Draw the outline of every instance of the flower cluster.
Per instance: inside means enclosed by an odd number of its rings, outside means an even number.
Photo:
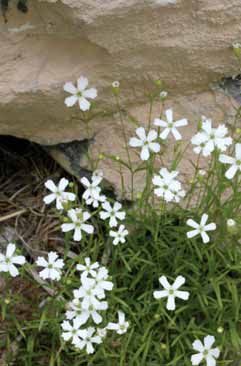
[[[232,144],[232,138],[226,136],[228,131],[225,125],[219,125],[216,129],[212,125],[212,120],[207,118],[203,116],[202,118],[201,129],[196,135],[192,137],[191,142],[195,146],[193,150],[196,154],[201,154],[205,157],[209,156],[216,149],[222,152],[226,151],[227,147]]]
[[[163,198],[166,202],[170,202],[172,201],[179,202],[181,198],[185,197],[185,192],[182,188],[181,183],[176,179],[175,179],[179,173],[177,171],[173,171],[169,172],[166,168],[161,168],[159,172],[159,175],[154,175],[153,179],[152,180],[153,184],[156,188],[154,189],[154,193],[159,197]]]
[[[109,279],[108,270],[97,262],[91,263],[90,258],[86,257],[85,260],[85,264],[77,264],[76,269],[81,272],[80,280],[81,286],[72,292],[74,296],[72,300],[68,305],[68,309],[66,312],[66,320],[63,321],[62,326],[63,331],[62,336],[65,341],[70,341],[74,347],[81,350],[85,348],[87,353],[90,354],[94,352],[94,344],[101,344],[106,335],[108,329],[115,330],[118,334],[122,334],[126,332],[129,324],[125,320],[125,314],[119,311],[119,323],[109,323],[104,327],[98,327],[104,320],[101,312],[108,310],[108,303],[106,300],[106,291],[111,291],[113,288],[113,284]]]

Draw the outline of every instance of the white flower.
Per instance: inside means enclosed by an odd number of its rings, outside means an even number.
[[[216,128],[212,127],[212,119],[207,119],[203,115],[202,120],[202,124],[201,131],[194,135],[191,140],[192,144],[197,146],[193,149],[196,154],[202,153],[205,157],[210,155],[216,148],[223,152],[226,151],[227,147],[232,144],[232,137],[225,137],[228,131],[225,125],[220,125]]]
[[[167,91],[161,91],[160,94],[161,99],[165,99],[167,97],[168,93]]]
[[[84,276],[88,276],[90,274],[92,276],[96,275],[96,271],[99,267],[99,263],[97,262],[96,262],[92,264],[91,263],[90,259],[91,258],[87,257],[85,259],[85,265],[79,264],[77,264],[76,269],[79,271],[83,272],[82,275]]]
[[[76,199],[76,195],[73,193],[69,192],[65,192],[66,187],[68,186],[69,182],[66,178],[62,178],[56,187],[55,183],[51,180],[49,180],[45,182],[45,187],[51,191],[53,193],[51,193],[44,197],[44,201],[47,205],[51,203],[56,200],[56,208],[59,210],[64,210],[63,203],[70,201],[74,201]]]
[[[37,266],[44,267],[44,268],[39,274],[39,276],[45,280],[48,279],[55,280],[59,281],[61,277],[61,270],[64,266],[64,264],[63,260],[58,258],[58,253],[52,251],[48,253],[48,260],[47,260],[43,257],[38,257],[36,261]]]
[[[6,253],[5,255],[1,253],[0,254],[0,272],[9,272],[12,277],[15,277],[19,275],[19,272],[15,264],[19,265],[23,265],[26,261],[25,257],[23,256],[14,255],[16,248],[15,244],[11,243],[10,242],[7,246]]]
[[[236,221],[232,219],[228,219],[227,222],[227,226],[231,227],[235,227],[236,225]]]
[[[88,309],[92,305],[94,309],[98,309],[100,305],[100,301],[97,298],[97,296],[103,298],[103,291],[101,288],[100,292],[96,287],[96,283],[94,279],[90,279],[86,277],[81,277],[82,285],[78,290],[74,290],[73,293],[74,294],[74,298],[79,299],[83,299],[82,302],[82,308],[84,309]]]
[[[128,329],[129,325],[129,322],[126,322],[125,319],[125,315],[122,311],[118,311],[118,323],[111,323],[113,322],[108,323],[107,328],[107,329],[116,331],[119,335],[126,333]]]
[[[83,194],[83,198],[86,202],[87,205],[93,205],[94,209],[95,208],[99,206],[99,202],[105,202],[106,198],[104,195],[100,195],[101,189],[99,186],[100,183],[102,179],[102,177],[98,176],[92,176],[92,178],[91,182],[85,177],[81,178],[81,183],[87,188]]]
[[[157,126],[165,128],[164,129],[160,134],[160,138],[162,139],[166,139],[168,136],[170,132],[171,132],[176,140],[180,140],[183,138],[177,129],[177,127],[179,127],[186,126],[188,123],[187,119],[183,119],[175,121],[173,121],[173,113],[172,109],[169,109],[165,111],[167,121],[157,118],[154,120],[154,124]]]
[[[112,83],[112,87],[115,88],[119,88],[120,86],[120,85],[119,81],[113,81]]]
[[[239,170],[241,173],[241,144],[239,143],[235,145],[235,158],[222,154],[219,157],[219,161],[225,164],[228,164],[232,166],[226,171],[225,175],[227,179],[232,179]]]
[[[141,148],[141,152],[140,156],[143,161],[148,160],[150,156],[150,151],[154,152],[156,153],[160,151],[160,147],[159,143],[153,141],[156,140],[158,136],[156,131],[152,130],[149,131],[147,135],[146,134],[144,127],[140,127],[136,129],[136,133],[138,137],[139,138],[133,137],[129,140],[129,145],[132,147],[139,147]]]
[[[175,297],[179,298],[183,300],[188,300],[189,296],[189,292],[185,291],[182,291],[178,290],[185,282],[185,278],[182,276],[178,276],[174,282],[172,286],[170,284],[165,276],[160,276],[159,281],[164,288],[165,290],[158,291],[154,291],[153,295],[155,299],[158,299],[166,297],[168,298],[166,308],[169,310],[175,310],[176,306],[175,305]]]
[[[211,348],[215,341],[215,337],[209,335],[204,338],[204,346],[200,340],[195,340],[192,345],[194,350],[199,352],[191,357],[191,361],[193,366],[198,365],[204,360],[206,361],[206,365],[209,366],[215,366],[216,364],[216,359],[219,357],[220,353],[219,348]]]
[[[85,233],[91,234],[95,231],[93,225],[87,224],[85,223],[91,216],[88,212],[84,211],[84,212],[79,208],[75,209],[70,209],[67,213],[72,222],[70,223],[65,223],[61,225],[61,228],[63,232],[68,232],[74,230],[74,234],[73,239],[76,241],[80,241],[82,238],[82,231],[87,232]]]
[[[178,174],[178,172],[177,171],[173,171],[169,172],[166,168],[161,168],[159,172],[159,175],[155,175],[152,180],[153,184],[154,185],[158,187],[154,189],[154,193],[159,197],[162,197],[165,201],[169,202],[175,200],[178,202],[183,195],[185,195],[184,191],[181,191],[181,183],[177,180],[175,179]]]
[[[73,95],[71,96],[70,96],[65,99],[65,103],[67,107],[71,107],[78,102],[80,110],[85,111],[89,110],[91,105],[91,103],[86,99],[95,99],[97,96],[97,90],[94,88],[86,89],[88,85],[88,79],[82,76],[77,80],[77,88],[70,82],[65,83],[64,88],[65,91]]]
[[[101,299],[105,297],[105,291],[111,291],[113,288],[113,283],[110,281],[108,281],[108,270],[104,267],[100,267],[96,273],[93,277],[95,281],[95,291],[96,293],[98,298]]]
[[[77,348],[82,349],[86,348],[86,350],[87,354],[91,354],[95,352],[94,351],[93,343],[98,344],[102,343],[102,340],[100,336],[98,335],[93,336],[94,332],[95,332],[95,328],[91,327],[87,327],[89,328],[80,331],[80,334],[81,340],[76,344]]]
[[[64,340],[67,341],[72,340],[72,344],[76,346],[80,341],[80,337],[82,336],[82,332],[80,329],[81,323],[79,319],[77,318],[75,319],[73,319],[73,325],[68,321],[65,320],[61,325],[63,331],[61,335]]]
[[[98,306],[88,305],[90,306],[86,309],[82,307],[82,303],[79,299],[75,298],[73,301],[69,303],[69,308],[71,309],[66,312],[66,318],[70,320],[74,318],[78,318],[80,322],[81,325],[85,324],[91,316],[95,324],[99,324],[101,323],[103,319],[101,315],[97,312],[100,311],[107,310],[109,304],[105,301],[99,302]]]
[[[109,219],[109,226],[112,227],[116,227],[118,224],[117,219],[122,220],[124,220],[126,215],[127,214],[123,211],[121,211],[119,210],[123,207],[122,206],[119,202],[115,202],[112,208],[111,204],[107,201],[102,204],[102,208],[106,211],[101,211],[100,214],[100,218],[103,220]]]
[[[126,239],[125,238],[128,234],[128,230],[126,229],[124,225],[120,225],[117,231],[115,231],[111,230],[109,233],[110,236],[114,238],[113,241],[113,245],[118,245],[120,243],[125,243]]]
[[[212,231],[216,229],[216,224],[214,223],[206,224],[208,219],[208,215],[207,214],[203,214],[201,218],[201,220],[200,224],[191,219],[188,219],[186,223],[193,228],[195,229],[188,232],[187,233],[187,237],[190,238],[200,234],[204,243],[208,243],[210,240],[209,236],[207,235],[206,231]]]

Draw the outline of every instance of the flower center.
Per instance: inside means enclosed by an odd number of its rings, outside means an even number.
[[[76,96],[80,98],[81,96],[82,98],[82,94],[79,90],[76,94]]]
[[[204,356],[206,357],[208,354],[209,353],[208,350],[204,350],[203,353]]]
[[[169,295],[174,295],[174,290],[172,289],[169,290]]]
[[[10,264],[11,262],[10,258],[6,258],[6,260],[5,260],[7,264]]]
[[[48,268],[51,269],[53,268],[53,264],[48,264]]]
[[[169,122],[167,126],[168,128],[172,128],[173,126],[173,122]]]
[[[236,162],[236,163],[239,167],[241,164],[241,160],[238,159]]]

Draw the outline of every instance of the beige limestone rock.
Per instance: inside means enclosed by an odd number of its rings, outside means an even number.
[[[52,3],[29,0],[29,10],[27,15],[17,11],[12,0],[7,15],[8,23],[0,22],[0,44],[1,48],[0,69],[1,73],[0,84],[0,133],[23,137],[44,144],[52,144],[82,138],[77,120],[79,111],[75,108],[67,110],[63,102],[64,98],[63,85],[65,81],[75,81],[80,74],[86,75],[90,80],[91,85],[96,86],[99,92],[98,104],[110,108],[111,100],[109,87],[113,80],[119,80],[122,86],[124,102],[133,103],[143,100],[143,93],[150,79],[162,79],[167,89],[177,95],[192,94],[208,89],[210,83],[237,72],[237,66],[231,51],[231,43],[241,39],[241,13],[240,0],[83,0],[63,0]]]
[[[145,91],[150,87],[150,80],[161,79],[172,97],[168,103],[173,107],[177,115],[190,117],[190,127],[183,133],[187,139],[195,128],[198,118],[203,114],[213,118],[217,123],[232,115],[232,100],[221,93],[210,91],[210,85],[224,77],[238,73],[237,65],[232,54],[231,45],[234,41],[240,41],[241,33],[241,11],[240,0],[72,0],[46,1],[28,0],[29,10],[25,15],[18,11],[12,0],[7,15],[8,22],[1,21],[0,28],[0,134],[11,135],[31,140],[47,146],[86,138],[84,127],[79,120],[79,111],[77,107],[67,109],[64,103],[63,85],[67,81],[74,81],[81,75],[88,76],[91,86],[98,88],[97,108],[111,110],[113,100],[110,87],[113,80],[120,80],[122,92],[122,102],[146,124],[143,116]],[[94,155],[100,152],[123,155],[119,118],[97,119],[92,125],[93,138],[90,148]],[[100,163],[106,171],[107,178],[113,183],[119,182],[119,175],[115,171],[115,165],[108,160]],[[133,126],[126,125],[126,135],[133,134]]]

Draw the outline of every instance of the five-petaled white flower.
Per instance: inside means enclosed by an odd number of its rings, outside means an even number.
[[[174,200],[178,202],[181,199],[179,198],[185,195],[184,191],[181,191],[181,183],[177,180],[175,179],[178,174],[178,172],[177,171],[173,171],[169,172],[166,168],[161,168],[159,172],[159,175],[155,175],[152,180],[153,184],[154,185],[158,187],[154,189],[154,193],[159,197],[162,197],[165,201],[169,202]]]
[[[150,130],[147,135],[143,127],[140,127],[136,129],[136,133],[138,137],[139,138],[133,137],[129,140],[129,145],[132,147],[139,147],[141,148],[141,152],[140,156],[142,160],[148,160],[150,156],[150,151],[151,151],[156,153],[160,151],[160,144],[156,142],[154,142],[157,138],[157,132],[154,130]]]
[[[59,185],[55,185],[55,183],[51,180],[47,180],[45,183],[45,187],[51,191],[53,193],[51,193],[44,197],[44,201],[47,205],[51,203],[56,200],[56,208],[59,210],[64,210],[63,203],[70,201],[74,201],[76,199],[76,195],[73,193],[69,192],[65,192],[66,187],[68,186],[69,182],[66,178],[62,178],[58,184]]]
[[[48,253],[48,260],[47,260],[43,257],[38,257],[36,261],[37,266],[44,267],[44,268],[39,274],[39,276],[45,280],[48,279],[55,280],[59,281],[61,277],[61,270],[64,266],[64,264],[63,260],[58,258],[59,257],[57,253],[52,251]]]
[[[214,348],[212,348],[213,343],[214,345],[215,339],[213,336],[207,335],[204,339],[204,344],[199,340],[195,340],[192,345],[194,350],[198,352],[197,354],[193,355],[192,354],[191,361],[193,366],[199,365],[203,360],[205,360],[207,366],[215,366],[216,364],[216,360],[219,356],[220,355],[220,351],[218,347]]]
[[[118,323],[111,323],[113,322],[108,323],[107,328],[107,329],[116,331],[117,333],[121,335],[127,332],[129,326],[129,322],[125,321],[125,315],[122,311],[118,311]]]
[[[89,257],[86,257],[85,260],[85,265],[79,264],[77,264],[76,268],[77,270],[82,272],[82,276],[88,276],[90,274],[91,276],[95,276],[96,275],[96,271],[99,267],[99,263],[97,262],[96,262],[92,264]]]
[[[85,111],[89,110],[91,105],[91,103],[87,100],[90,99],[95,99],[97,96],[97,90],[94,88],[86,89],[88,85],[88,79],[82,76],[77,80],[77,87],[72,84],[74,83],[69,82],[65,83],[64,88],[65,91],[73,95],[71,96],[70,96],[65,99],[65,103],[67,107],[71,107],[78,102],[80,110]]]
[[[208,243],[210,240],[209,236],[207,235],[206,231],[212,231],[216,229],[216,224],[214,223],[206,224],[208,219],[208,215],[207,214],[203,214],[201,218],[201,220],[200,224],[191,219],[188,219],[186,223],[193,228],[195,229],[188,232],[187,233],[187,237],[190,238],[200,234],[204,243]]]
[[[219,156],[219,161],[225,164],[228,164],[232,166],[226,171],[225,175],[227,179],[232,179],[239,170],[241,173],[241,144],[239,143],[235,145],[235,157],[232,157],[222,154]]]
[[[63,323],[61,325],[63,331],[61,335],[64,340],[67,341],[72,340],[72,344],[76,346],[79,343],[81,335],[82,335],[80,328],[81,324],[81,322],[78,318],[74,318],[76,319],[73,319],[73,323],[72,325],[70,321],[63,321]]]
[[[95,176],[97,175],[93,176],[92,175],[91,182],[85,177],[81,178],[81,182],[86,188],[86,189],[82,196],[84,200],[85,200],[87,205],[93,205],[94,208],[97,208],[99,206],[99,202],[105,202],[106,198],[105,196],[100,194],[101,190],[99,186],[100,182],[101,182],[102,178],[101,176]]]
[[[216,128],[212,127],[212,119],[207,119],[203,115],[202,122],[201,131],[192,137],[191,141],[193,145],[196,145],[193,150],[194,152],[198,154],[202,153],[205,157],[210,155],[216,148],[222,152],[226,151],[227,147],[232,144],[232,137],[225,137],[228,131],[225,125],[220,125]]]
[[[11,243],[10,242],[7,246],[6,253],[5,255],[1,253],[0,254],[0,272],[9,272],[12,277],[15,277],[19,275],[19,271],[15,265],[23,265],[26,261],[26,260],[24,256],[14,255],[16,248],[15,244]]]
[[[164,129],[160,134],[160,138],[162,139],[166,139],[168,136],[170,132],[171,132],[176,140],[180,140],[183,138],[177,129],[177,127],[179,127],[186,126],[188,123],[187,119],[183,119],[175,121],[173,121],[173,113],[172,109],[169,109],[165,111],[165,113],[167,121],[157,118],[154,120],[154,124],[157,126],[165,128]]]
[[[82,231],[87,232],[85,233],[91,234],[95,231],[93,225],[88,224],[84,223],[91,217],[90,213],[86,211],[82,211],[82,209],[81,208],[77,208],[75,209],[70,209],[67,213],[72,222],[70,223],[65,223],[61,225],[61,228],[63,232],[68,232],[74,230],[74,234],[73,239],[76,241],[80,241],[82,238]]]
[[[170,284],[165,276],[160,276],[159,281],[164,288],[164,290],[156,291],[154,291],[153,295],[155,299],[160,299],[166,297],[168,298],[166,308],[169,310],[175,310],[176,307],[175,302],[175,297],[179,298],[183,300],[188,300],[189,296],[189,292],[186,291],[182,291],[178,290],[185,282],[185,278],[182,276],[178,276],[172,285],[170,285]]]
[[[80,329],[79,335],[80,333],[81,340],[76,344],[77,348],[82,349],[86,348],[86,350],[87,354],[91,354],[95,352],[94,351],[93,343],[98,344],[102,343],[102,339],[101,338],[98,334],[94,335],[93,335],[95,332],[95,328],[93,327],[88,327],[87,329],[81,330]]]
[[[112,208],[111,204],[107,201],[106,201],[102,204],[102,208],[106,211],[101,211],[99,214],[101,219],[104,220],[109,219],[109,226],[111,227],[115,227],[119,224],[118,223],[117,219],[122,220],[124,220],[126,215],[127,214],[123,211],[120,211],[123,205],[118,202],[115,202]]]
[[[118,245],[120,243],[125,243],[126,239],[125,238],[128,234],[128,230],[126,229],[124,225],[120,225],[117,231],[110,230],[109,235],[114,238],[113,241],[113,245]]]

